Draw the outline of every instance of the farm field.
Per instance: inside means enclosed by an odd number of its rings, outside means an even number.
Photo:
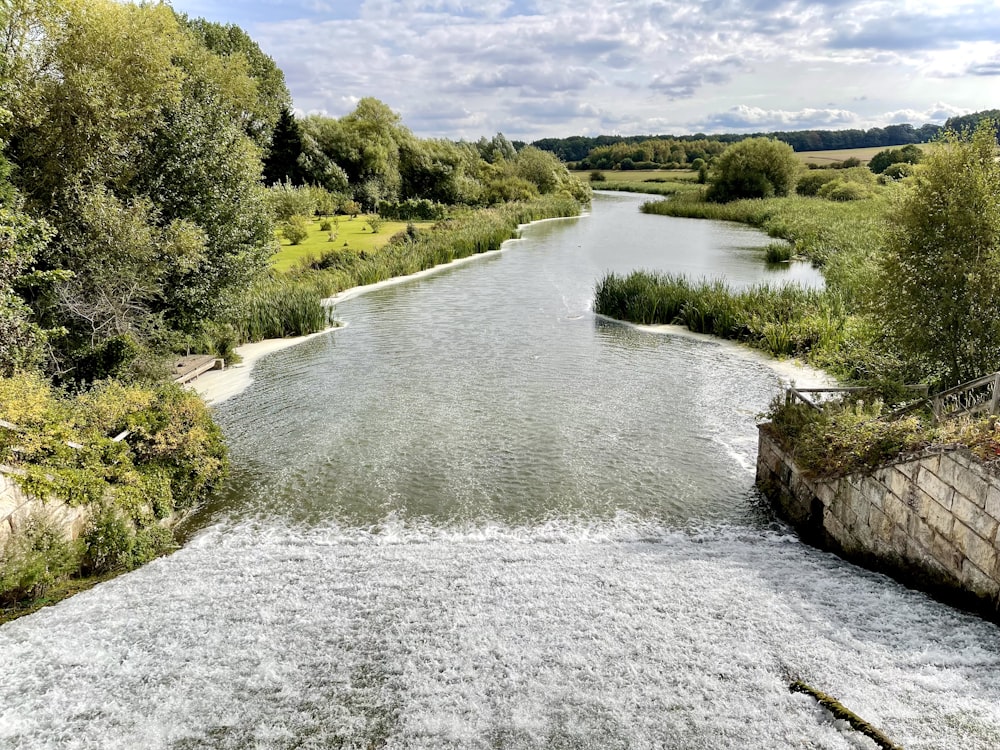
[[[821,167],[840,162],[853,157],[866,164],[878,153],[889,148],[904,148],[901,146],[893,146],[889,147],[877,147],[796,152],[796,157],[804,163],[814,163]],[[926,150],[931,144],[916,144],[921,150]]]

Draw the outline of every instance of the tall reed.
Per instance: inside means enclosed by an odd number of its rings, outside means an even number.
[[[836,296],[828,292],[791,285],[781,286],[758,285],[735,291],[722,281],[706,281],[692,282],[680,275],[638,271],[625,276],[609,272],[596,286],[595,312],[614,318],[644,324],[678,324],[696,332],[741,341],[777,356],[804,355],[815,348],[826,349],[838,346],[842,340],[845,318],[843,307]]]

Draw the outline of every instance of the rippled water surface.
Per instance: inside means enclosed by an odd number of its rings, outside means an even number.
[[[728,278],[735,284],[817,278],[809,267],[768,271],[758,250],[768,239],[742,227],[640,215],[634,195],[598,196],[591,217],[533,225],[501,255],[343,303],[337,313],[349,327],[272,356],[258,364],[254,386],[216,409],[232,447],[235,475],[228,490],[200,517],[186,547],[169,557],[0,629],[0,748],[875,748],[787,685],[795,676],[835,696],[907,748],[1000,748],[1000,638],[997,628],[800,543],[771,517],[753,488],[755,417],[781,385],[764,360],[736,347],[685,337],[649,334],[593,317],[593,284],[605,271],[649,268]]]

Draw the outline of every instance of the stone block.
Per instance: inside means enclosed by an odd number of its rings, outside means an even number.
[[[922,473],[920,476],[919,486],[922,491],[934,498],[936,502],[947,509],[951,509],[952,499],[954,494],[954,490],[952,486],[934,473],[928,471]]]
[[[882,510],[893,524],[905,528],[907,524],[907,518],[911,511],[907,505],[893,495],[887,495],[883,502]]]
[[[884,512],[877,508],[872,508],[869,513],[868,526],[874,539],[877,540],[889,540],[891,533],[891,528],[892,522]]]
[[[838,482],[821,481],[815,483],[814,488],[815,493],[818,498],[825,507],[829,507],[832,503],[836,494]]]
[[[953,514],[941,505],[931,496],[924,493],[920,493],[919,516],[932,528],[939,533],[946,536],[950,534],[952,530],[953,520]]]
[[[930,551],[934,560],[944,568],[953,577],[958,580],[961,580],[962,574],[962,566],[964,558],[961,552],[957,550],[955,546],[950,539],[935,533],[932,539]]]
[[[929,556],[932,548],[935,529],[925,519],[915,514],[911,514],[907,531],[912,541],[914,541],[924,550],[924,554]]]
[[[997,564],[997,550],[993,543],[983,539],[970,528],[956,521],[953,530],[952,535],[956,549],[982,571],[993,571]]]
[[[891,493],[901,500],[905,495],[909,487],[913,484],[911,479],[896,468],[893,467],[886,470],[883,482]]]
[[[991,485],[988,491],[986,501],[984,507],[985,512],[995,519],[1000,521],[1000,487],[995,486],[991,480]]]
[[[893,524],[890,531],[889,546],[889,550],[894,554],[907,559],[907,551],[911,544],[909,535],[906,528]]]
[[[956,478],[958,474],[966,471],[967,468],[957,463],[954,458],[954,451],[938,457],[939,463],[937,470],[933,472],[945,483],[953,486]]]
[[[966,497],[980,508],[984,508],[989,486],[981,466],[974,466],[957,473],[953,485],[957,493]]]
[[[862,483],[862,491],[867,504],[877,507],[881,507],[884,498],[888,492],[888,488],[880,481],[874,477],[870,476],[866,476]]]
[[[1000,592],[1000,583],[991,575],[982,570],[967,558],[962,564],[962,582],[966,588],[979,597],[994,599]]]
[[[960,494],[956,494],[952,509],[954,517],[970,528],[986,541],[992,541],[995,537],[999,523],[978,506]]]
[[[828,511],[823,514],[823,528],[832,538],[843,545],[848,539],[848,532],[841,520],[831,512]]]

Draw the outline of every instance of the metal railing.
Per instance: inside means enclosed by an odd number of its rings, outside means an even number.
[[[1000,371],[961,384],[931,396],[927,384],[903,386],[919,396],[915,400],[901,406],[886,416],[894,419],[924,407],[930,407],[935,423],[940,423],[959,417],[986,413],[992,415],[1000,414]],[[824,403],[839,395],[872,391],[870,387],[797,388],[793,386],[786,389],[786,404],[791,405],[798,400],[816,410],[822,410]]]

